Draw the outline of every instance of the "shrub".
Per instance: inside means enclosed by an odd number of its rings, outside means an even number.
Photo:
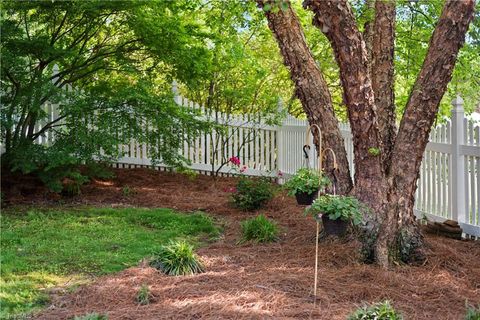
[[[150,295],[149,288],[147,285],[143,284],[140,288],[137,294],[137,302],[141,305],[148,305],[150,302]]]
[[[106,315],[102,315],[95,313],[91,313],[81,316],[77,316],[73,319],[76,320],[108,320],[108,318]]]
[[[267,202],[273,198],[273,190],[272,185],[268,179],[264,178],[255,179],[242,177],[239,181],[236,187],[236,192],[232,194],[232,201],[234,206],[240,209],[247,211],[252,211],[260,208]]]
[[[477,309],[475,306],[468,306],[467,304],[467,311],[464,319],[467,320],[480,320],[480,304],[479,304]]]
[[[154,256],[150,264],[153,267],[164,272],[166,275],[189,275],[203,272],[204,269],[198,257],[194,252],[193,246],[184,241],[172,241],[166,245],[162,246]]]
[[[355,312],[348,317],[348,320],[401,320],[402,316],[394,310],[389,301],[386,301],[379,303],[368,306],[365,306],[356,310]]]
[[[63,194],[67,196],[72,196],[79,195],[81,192],[81,185],[89,181],[88,177],[87,177],[83,175],[78,172],[73,171],[63,180],[63,184],[62,193]]]
[[[328,177],[322,174],[317,170],[305,168],[301,168],[284,184],[284,188],[288,190],[288,195],[293,196],[299,193],[304,193],[311,194],[330,185],[331,183]]]
[[[105,163],[94,162],[90,162],[85,166],[84,173],[84,174],[90,178],[91,179],[111,179],[115,177],[115,175],[110,167]]]
[[[355,225],[359,224],[362,220],[362,210],[366,210],[365,206],[360,203],[356,198],[347,196],[334,195],[330,195],[326,194],[316,199],[311,206],[312,207],[307,208],[305,212],[315,215],[316,214],[321,213],[326,215],[332,220],[340,219],[346,221],[352,221]]]
[[[279,231],[278,227],[276,223],[268,219],[264,215],[260,215],[256,217],[246,220],[241,223],[242,237],[240,243],[249,241],[253,241],[259,243],[272,242],[278,240],[278,235]]]

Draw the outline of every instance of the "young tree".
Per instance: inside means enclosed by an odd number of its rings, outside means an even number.
[[[1,78],[1,142],[6,151],[2,156],[2,166],[7,169],[38,173],[48,171],[52,174],[59,172],[58,168],[66,168],[95,158],[112,159],[120,157],[118,145],[128,144],[134,139],[139,143],[148,143],[150,158],[172,164],[183,163],[177,151],[185,138],[181,127],[188,127],[192,136],[209,126],[197,118],[195,112],[177,106],[173,101],[170,84],[173,78],[186,82],[194,82],[203,73],[202,69],[208,62],[208,50],[204,42],[206,35],[201,32],[196,22],[184,14],[193,10],[197,3],[190,1],[162,2],[48,1],[3,1],[1,16],[1,39],[2,55]],[[49,146],[33,143],[44,135],[54,136]],[[58,104],[56,115],[52,116],[46,108],[46,103]]]
[[[365,35],[360,32],[352,7],[347,0],[304,0],[304,7],[313,12],[313,23],[328,39],[333,49],[338,66],[353,137],[355,162],[355,184],[350,192],[369,205],[374,214],[374,226],[368,229],[365,243],[368,254],[379,264],[386,267],[393,261],[411,259],[421,246],[421,237],[417,228],[413,211],[414,197],[421,162],[431,128],[437,113],[440,101],[451,78],[458,53],[464,42],[468,27],[473,18],[475,4],[473,0],[447,0],[434,30],[424,62],[409,96],[398,131],[395,122],[394,88],[393,77],[394,72],[395,0],[368,1],[375,13]],[[288,1],[257,0],[258,5],[265,11],[269,26],[276,38],[286,66],[290,68],[291,76],[310,122],[320,124],[328,147],[336,146],[335,152],[342,157],[344,153],[338,133],[338,124],[331,110],[330,95],[322,80],[322,74],[313,60],[296,14]],[[345,163],[341,162],[341,171],[348,172]]]

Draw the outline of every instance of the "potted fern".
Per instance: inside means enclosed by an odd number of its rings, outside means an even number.
[[[348,224],[352,223],[357,226],[362,220],[362,212],[366,209],[364,205],[360,203],[360,201],[353,197],[347,196],[325,194],[316,199],[310,207],[306,209],[306,213],[314,215],[316,218],[320,216],[323,224],[325,234],[341,236],[346,232]]]
[[[323,189],[329,185],[330,185],[330,181],[327,177],[317,170],[305,168],[301,168],[286,182],[284,186],[288,191],[288,195],[295,196],[298,204],[301,205],[311,205],[319,190]]]

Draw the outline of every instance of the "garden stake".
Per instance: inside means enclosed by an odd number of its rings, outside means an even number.
[[[322,159],[325,152],[330,151],[332,155],[334,164],[333,163],[334,171],[339,169],[337,164],[335,152],[331,148],[327,148],[324,150],[322,150],[322,138],[321,131],[318,125],[314,124],[307,127],[306,138],[306,142],[303,148],[303,151],[305,156],[307,168],[309,168],[308,154],[306,150],[310,150],[310,135],[312,127],[316,127],[318,135],[319,147],[317,156],[319,176],[320,181],[322,177]],[[319,233],[320,229],[318,216],[316,219],[316,238],[315,261],[314,288],[314,306],[316,305],[318,278],[318,265]],[[333,194],[336,195],[336,187],[334,182],[333,189]],[[321,189],[318,190],[317,199],[320,195]]]

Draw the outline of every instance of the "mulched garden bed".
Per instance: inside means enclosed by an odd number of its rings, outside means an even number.
[[[313,281],[315,222],[309,217],[305,217],[294,199],[280,192],[266,209],[257,211],[277,221],[282,229],[282,237],[278,243],[263,245],[246,244],[238,245],[240,221],[256,214],[242,212],[229,206],[229,189],[235,185],[235,178],[214,178],[200,175],[194,181],[182,175],[145,169],[115,169],[116,178],[109,181],[97,181],[82,187],[82,195],[71,198],[60,198],[49,193],[40,185],[22,186],[22,180],[10,181],[8,176],[2,178],[2,188],[7,204],[66,205],[167,207],[185,211],[205,211],[216,217],[226,228],[222,239],[203,248],[198,251],[205,264],[207,272],[195,276],[169,277],[141,264],[114,275],[101,277],[71,293],[55,297],[50,307],[36,315],[36,319],[68,319],[74,316],[94,312],[108,315],[110,319],[287,319],[292,318],[343,319],[364,302],[375,302],[389,299],[397,310],[407,319],[462,319],[465,312],[465,302],[480,304],[480,241],[461,241],[426,235],[427,259],[423,266],[400,266],[388,271],[358,262],[358,244],[352,240],[324,240],[320,246],[318,301],[314,306],[312,297]],[[152,302],[142,307],[136,301],[137,292],[144,283],[150,287]],[[122,190],[126,185],[130,191],[127,197]]]

